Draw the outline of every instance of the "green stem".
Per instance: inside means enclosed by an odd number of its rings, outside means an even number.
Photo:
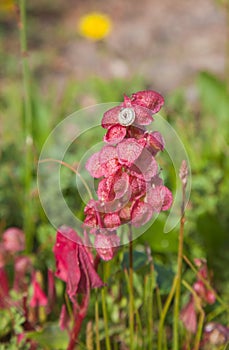
[[[133,241],[131,225],[129,225],[129,321],[130,341],[130,350],[133,350],[134,348],[134,299],[133,280]]]
[[[177,288],[178,276],[176,275],[173,281],[173,284],[170,292],[167,298],[164,306],[161,313],[160,318],[158,336],[158,350],[162,350],[162,346],[164,333],[164,322],[169,308],[175,292]]]
[[[202,311],[201,309],[198,323],[197,333],[195,339],[194,345],[194,349],[192,350],[199,350],[202,333],[203,327],[205,316],[203,309]]]
[[[177,273],[177,283],[175,295],[174,306],[174,311],[173,332],[173,350],[179,350],[179,335],[178,331],[179,323],[180,301],[181,282],[182,270],[183,249],[184,226],[184,220],[185,222],[184,216],[182,216],[180,226],[179,242],[178,255],[177,266],[178,264]]]
[[[23,86],[24,92],[24,128],[25,150],[25,179],[24,177],[25,184],[24,207],[23,212],[24,226],[24,230],[26,238],[26,252],[29,253],[32,251],[33,245],[33,235],[34,230],[33,213],[33,208],[31,194],[32,177],[33,169],[33,147],[32,124],[32,111],[30,91],[30,78],[28,62],[27,44],[26,29],[26,0],[19,0],[20,16],[20,41],[22,61]]]
[[[107,311],[106,298],[106,287],[103,287],[101,291],[102,302],[103,318],[104,322],[105,334],[106,350],[111,350],[111,346],[109,334],[108,319]],[[107,276],[106,270],[107,266],[107,265],[103,265],[104,269],[105,270],[103,274],[104,276],[104,281],[106,284]]]
[[[181,283],[182,272],[183,252],[184,231],[185,217],[185,192],[186,184],[182,183],[182,195],[181,216],[180,222],[179,239],[178,253],[177,262],[177,282],[175,294],[174,305],[173,331],[173,350],[179,350],[179,321],[180,305]]]
[[[152,350],[153,346],[153,300],[154,282],[154,271],[153,264],[151,264],[151,272],[149,280],[149,285],[150,283],[149,289],[148,308],[148,334],[149,338],[148,345],[149,350]]]
[[[96,341],[96,350],[100,350],[100,346],[99,331],[99,307],[98,294],[96,290],[95,310],[95,325]]]
[[[89,187],[88,186],[86,182],[79,172],[73,167],[67,163],[63,161],[56,159],[50,158],[46,158],[41,160],[40,159],[39,163],[43,163],[52,162],[60,164],[64,166],[72,171],[79,177],[86,189],[91,200],[93,197]]]

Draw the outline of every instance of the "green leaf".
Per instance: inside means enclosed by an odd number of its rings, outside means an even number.
[[[154,263],[154,267],[157,275],[156,280],[159,287],[161,293],[163,294],[167,294],[170,292],[174,277],[174,273],[172,269],[163,265],[158,263]]]
[[[12,327],[12,321],[11,316],[8,310],[3,309],[1,310],[0,311],[0,321],[1,319],[0,326],[0,338],[4,337],[5,336],[11,331]]]
[[[134,270],[138,270],[139,269],[147,264],[148,258],[146,254],[147,253],[141,252],[134,250],[133,255],[133,268]],[[129,252],[125,252],[123,257],[123,261],[122,261],[121,265],[123,269],[129,269]]]
[[[65,350],[67,347],[69,339],[67,331],[64,331],[60,330],[60,328],[58,324],[54,323],[52,324],[48,324],[48,325],[44,327],[42,331],[32,332],[27,333],[27,337],[34,340],[40,345],[44,347],[44,349],[57,350]]]

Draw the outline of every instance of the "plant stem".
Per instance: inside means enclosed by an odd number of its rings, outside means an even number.
[[[133,350],[134,348],[134,300],[133,281],[133,241],[131,225],[129,225],[129,320],[130,340],[130,350]]]
[[[181,218],[180,225],[179,242],[178,255],[177,266],[178,264],[177,273],[177,282],[175,295],[174,306],[174,317],[173,326],[174,324],[173,331],[173,350],[179,350],[179,337],[178,333],[179,321],[180,301],[181,280],[182,270],[183,249],[184,226],[184,224],[185,220],[184,215]]]
[[[84,319],[86,316],[88,308],[90,296],[90,293],[86,293],[84,296],[80,306],[79,312],[75,307],[74,323],[73,330],[72,328],[70,340],[68,345],[67,350],[74,350],[74,349],[76,345],[77,338],[81,329],[82,323]]]
[[[149,285],[148,310],[148,338],[149,336],[148,342],[148,346],[149,350],[152,350],[153,346],[153,299],[154,285],[155,287],[154,280],[154,269],[153,264],[151,264],[150,271]]]
[[[181,282],[182,273],[183,251],[184,232],[185,216],[185,193],[187,182],[188,171],[186,163],[183,160],[180,170],[180,177],[182,184],[182,192],[181,215],[180,223],[179,238],[178,255],[177,260],[177,281],[175,294],[174,305],[173,331],[173,350],[179,350],[179,320],[180,304]]]
[[[40,159],[39,163],[45,163],[52,162],[60,164],[64,166],[72,171],[79,177],[88,193],[90,199],[94,198],[93,197],[89,187],[88,186],[86,182],[79,172],[72,166],[65,162],[57,159],[50,158],[46,158],[41,160]],[[99,260],[97,256],[98,262],[97,262],[98,264]]]
[[[30,91],[30,78],[28,62],[27,46],[26,27],[26,0],[19,0],[20,16],[20,41],[22,61],[23,86],[24,94],[24,127],[25,153],[25,173],[24,184],[25,188],[24,203],[23,215],[24,223],[24,230],[26,238],[26,252],[29,253],[32,251],[33,245],[33,234],[34,230],[33,215],[33,208],[31,196],[32,175],[33,171],[33,147],[32,124],[32,111]]]
[[[84,316],[79,313],[73,329],[72,331],[71,338],[69,344],[67,348],[67,350],[74,350],[76,343],[77,338],[81,328],[82,323],[84,319]]]
[[[104,320],[105,334],[106,350],[111,350],[110,338],[109,337],[108,319],[107,313],[106,300],[106,292],[105,288],[107,287],[103,287],[101,291],[102,300],[103,318]]]
[[[200,343],[201,339],[203,326],[205,317],[204,311],[201,308],[200,313],[198,324],[197,333],[195,339],[194,347],[193,350],[199,350]]]
[[[99,331],[99,307],[98,294],[96,290],[95,310],[95,325],[96,341],[96,350],[100,350],[100,346]]]
[[[175,292],[177,288],[178,277],[177,274],[174,278],[172,287],[170,292],[167,298],[164,306],[161,313],[160,318],[158,336],[158,350],[162,350],[162,344],[164,332],[164,322],[170,305],[173,298]]]

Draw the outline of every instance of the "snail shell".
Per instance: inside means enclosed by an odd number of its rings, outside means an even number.
[[[132,124],[134,124],[133,123],[135,119],[135,113],[134,109],[130,108],[124,108],[119,112],[118,119],[119,123],[124,126],[128,126]]]

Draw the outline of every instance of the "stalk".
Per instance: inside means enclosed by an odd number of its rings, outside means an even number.
[[[150,270],[149,287],[148,306],[148,338],[149,336],[148,343],[148,349],[151,350],[152,350],[153,346],[153,329],[154,325],[153,314],[153,306],[154,288],[154,267],[152,261],[151,263]]]
[[[68,345],[67,350],[74,350],[75,348],[78,336],[81,329],[82,323],[86,316],[89,304],[90,294],[90,292],[87,292],[84,296],[79,309],[75,307],[74,314],[74,323],[73,328],[71,332],[70,340]]]
[[[106,346],[106,350],[111,350],[110,338],[109,337],[108,319],[107,313],[106,298],[106,293],[105,288],[107,287],[104,287],[101,291],[102,301],[103,319],[104,319],[105,337]]]
[[[180,170],[179,174],[182,184],[182,193],[181,216],[180,222],[179,239],[178,253],[177,262],[177,279],[175,295],[174,303],[174,307],[173,330],[173,350],[179,350],[179,320],[180,304],[181,282],[182,272],[183,250],[184,233],[185,215],[185,192],[187,184],[188,172],[188,170],[187,165],[185,161],[183,161]]]
[[[129,225],[129,299],[129,321],[130,341],[130,350],[133,350],[134,348],[134,299],[133,280],[133,241],[131,225]]]
[[[173,284],[170,292],[167,298],[164,306],[161,313],[159,325],[158,338],[158,350],[162,350],[164,348],[162,347],[164,332],[164,322],[167,314],[175,292],[177,287],[178,276],[176,275],[173,281]]]
[[[109,334],[108,319],[107,309],[106,298],[106,287],[103,287],[101,291],[102,307],[104,324],[105,334],[105,336],[106,350],[111,350],[111,346]],[[104,281],[106,284],[107,278],[107,265],[103,265],[103,271]]]
[[[180,223],[179,244],[178,253],[177,266],[178,264],[177,273],[177,281],[175,294],[174,307],[174,318],[173,325],[174,323],[173,334],[173,350],[179,350],[179,337],[178,332],[179,322],[180,302],[181,281],[182,271],[182,267],[183,247],[184,227],[185,218],[182,216]]]
[[[26,27],[26,0],[19,0],[20,20],[20,42],[22,62],[23,89],[24,91],[24,139],[25,145],[24,182],[24,186],[25,190],[24,199],[23,218],[24,224],[23,223],[26,240],[26,252],[29,253],[32,251],[33,245],[34,231],[33,212],[33,208],[31,196],[32,175],[33,171],[33,147],[32,124],[32,111],[30,91],[30,78],[28,62],[27,44]]]
[[[99,331],[99,307],[98,294],[96,290],[96,294],[95,309],[95,325],[96,341],[96,350],[100,350],[100,346]]]

